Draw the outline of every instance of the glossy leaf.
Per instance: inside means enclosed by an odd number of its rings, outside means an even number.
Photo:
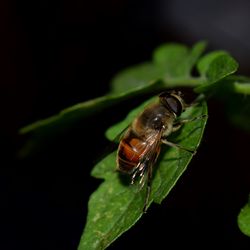
[[[201,42],[195,45],[191,50],[184,46],[176,44],[164,45],[157,49],[154,55],[156,62],[141,63],[143,64],[125,70],[118,74],[112,81],[111,92],[107,95],[71,106],[48,118],[42,119],[20,129],[20,134],[30,134],[29,139],[23,146],[19,153],[19,155],[23,157],[35,152],[39,152],[43,148],[51,141],[66,130],[72,128],[79,121],[88,118],[90,115],[97,114],[103,110],[130,98],[141,95],[145,93],[153,93],[161,91],[166,88],[172,88],[180,86],[197,86],[199,83],[199,79],[194,79],[191,75],[191,70],[205,48],[205,43]],[[166,66],[165,63],[169,64],[169,70]],[[178,60],[174,58],[178,56]],[[172,77],[165,77],[168,75]],[[176,72],[176,66],[178,69]],[[157,81],[156,79],[162,79]],[[162,59],[157,59],[159,57]]]
[[[157,67],[151,62],[146,62],[127,68],[121,71],[112,79],[111,84],[111,93],[119,93],[117,94],[124,92],[124,91],[133,90],[138,87],[144,87],[151,83],[150,82],[161,79],[160,78],[160,77],[163,73],[162,69],[161,69]]]
[[[59,127],[63,127],[69,123],[81,119],[88,117],[90,114],[102,111],[105,108],[107,108],[120,102],[141,94],[150,92],[157,89],[163,89],[161,81],[155,81],[147,85],[147,87],[141,87],[139,86],[131,91],[125,91],[122,93],[115,95],[108,95],[96,98],[85,102],[79,103],[63,110],[59,113],[51,117],[36,122],[21,129],[19,133],[24,134],[30,132],[37,129],[48,128]]]
[[[157,65],[165,69],[165,73],[166,77],[170,77],[187,76],[189,72],[186,72],[185,67],[185,65],[183,68],[183,62],[185,62],[187,58],[189,53],[189,49],[185,46],[180,44],[165,44],[167,45],[163,45],[156,49],[153,55],[153,62]]]
[[[220,51],[213,52],[201,58],[197,65],[200,76],[194,78],[191,73],[193,69],[204,50],[206,45],[204,42],[199,42],[190,49],[183,45],[177,44],[169,44],[163,45],[156,49],[154,53],[152,62],[146,62],[124,70],[117,74],[111,82],[111,92],[107,95],[71,106],[48,118],[42,119],[20,129],[20,133],[23,134],[34,132],[42,137],[42,133],[51,134],[56,134],[66,128],[72,127],[75,122],[86,118],[93,113],[97,113],[104,109],[116,104],[126,99],[145,93],[154,92],[159,89],[181,87],[185,86],[194,87],[197,92],[204,92],[214,87],[213,84],[220,82],[220,80],[234,72],[237,68],[237,63],[226,52]],[[154,84],[160,80],[161,86]],[[240,90],[246,86],[239,85]]]
[[[112,93],[119,93],[126,90],[134,88],[138,86],[147,86],[152,80],[156,80],[160,79],[163,80],[165,87],[168,88],[179,86],[196,86],[199,82],[191,77],[191,72],[195,64],[203,52],[206,46],[206,42],[199,42],[190,49],[183,45],[174,43],[170,44],[166,44],[159,47],[155,50],[153,54],[153,58],[152,62],[147,62],[130,67],[120,72],[113,78],[111,83]]]
[[[90,197],[88,208],[89,209],[86,226],[78,250],[89,249],[104,249],[108,246],[118,237],[136,223],[136,222],[143,214],[143,209],[145,198],[145,189],[139,190],[138,186],[129,184],[129,177],[123,176],[116,172],[116,152],[113,152],[96,165],[92,171],[92,175],[97,178],[103,178],[104,182],[99,187]],[[162,146],[162,151],[154,170],[154,177],[152,183],[152,189],[149,204],[153,202],[161,203],[176,183],[179,178],[186,168],[193,156],[191,153],[173,148]],[[201,140],[206,122],[206,118],[202,117],[184,125],[179,134],[170,138],[174,141],[188,148],[196,149],[199,145]],[[108,137],[114,138],[119,128],[128,126],[135,115],[143,109],[148,103],[148,101],[135,110],[131,112],[125,120],[109,129],[107,133]],[[183,115],[183,117],[199,117],[207,113],[206,103],[204,101],[202,104],[189,108]]]
[[[129,91],[119,94],[108,95],[93,99],[92,100],[77,104],[71,107],[61,111],[61,112],[51,117],[36,122],[21,129],[19,133],[24,134],[31,133],[32,135],[29,140],[25,143],[19,152],[19,157],[26,157],[32,153],[39,152],[42,148],[46,147],[47,143],[55,138],[61,134],[67,129],[73,127],[76,122],[80,120],[88,118],[90,115],[97,114],[109,107],[117,104],[132,97],[158,90],[161,91],[163,88],[163,82],[157,81],[153,82],[145,87],[138,87],[132,91]]]
[[[195,91],[199,93],[208,91],[216,87],[216,86],[213,85],[219,84],[222,79],[234,73],[238,68],[238,64],[228,53],[220,51],[216,51],[209,54],[205,56],[199,61],[197,66],[198,70],[202,77],[205,83],[195,88]]]
[[[191,49],[183,45],[179,44],[169,44],[163,45],[157,48],[154,52],[153,57],[153,61],[158,67],[163,68],[163,78],[166,79],[175,77],[179,78],[187,79],[191,77],[191,72],[195,64],[203,52],[206,46],[206,42],[200,42],[195,44],[193,48]]]

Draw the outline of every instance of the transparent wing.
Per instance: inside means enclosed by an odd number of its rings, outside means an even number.
[[[131,183],[133,184],[138,178],[139,184],[139,191],[140,189],[141,191],[144,186],[146,182],[147,183],[145,200],[143,210],[145,213],[147,208],[151,191],[151,187],[152,173],[153,167],[157,160],[158,156],[160,152],[161,136],[162,138],[163,131],[157,131],[159,132],[153,134],[147,141],[148,142],[148,146],[133,173]]]
[[[140,189],[142,189],[146,182],[150,181],[150,180],[152,173],[152,168],[156,161],[160,152],[160,148],[162,133],[162,131],[156,131],[158,132],[154,133],[149,137],[148,137],[146,142],[147,146],[145,151],[141,157],[141,158],[138,164],[132,174],[132,178],[131,182],[132,184],[137,180],[138,180],[140,187]]]

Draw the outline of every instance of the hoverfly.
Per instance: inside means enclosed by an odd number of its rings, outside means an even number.
[[[160,93],[158,102],[148,105],[143,112],[139,114],[125,132],[120,141],[117,153],[117,159],[116,157],[118,171],[131,175],[131,184],[133,184],[137,178],[141,187],[142,188],[147,181],[147,189],[144,207],[143,211],[145,212],[147,207],[151,190],[152,169],[160,153],[162,143],[173,147],[177,147],[188,151],[194,154],[194,151],[184,148],[167,140],[167,138],[171,133],[176,131],[185,123],[190,120],[177,121],[178,118],[188,105],[184,101],[180,92],[173,91],[169,92]]]

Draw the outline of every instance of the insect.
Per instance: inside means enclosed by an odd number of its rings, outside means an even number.
[[[173,132],[177,131],[182,125],[190,120],[177,121],[177,119],[187,106],[184,101],[180,92],[172,91],[170,92],[164,92],[159,95],[158,102],[148,105],[143,112],[139,114],[125,132],[120,141],[117,153],[117,159],[116,157],[118,171],[131,175],[131,184],[133,184],[137,178],[141,189],[147,181],[147,189],[144,207],[143,211],[145,212],[148,203],[151,190],[152,169],[157,160],[161,150],[161,143],[174,147],[177,147],[194,153],[194,151],[184,148],[181,146],[167,140],[167,137]]]

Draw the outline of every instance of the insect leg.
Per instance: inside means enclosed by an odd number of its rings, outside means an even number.
[[[174,132],[181,128],[182,125],[187,123],[192,122],[197,120],[202,119],[208,116],[206,115],[201,115],[190,119],[186,119],[180,120],[175,123],[174,123],[173,127],[172,132]]]
[[[196,150],[190,149],[178,144],[176,144],[167,140],[166,138],[162,137],[161,142],[162,140],[162,143],[166,144],[166,145],[180,149],[191,153],[194,154],[196,153]]]
[[[151,188],[152,172],[152,167],[151,165],[148,169],[147,174],[147,187],[145,199],[143,210],[144,214],[146,211],[147,207],[149,200],[149,199],[151,192]]]
[[[139,170],[137,166],[135,170],[133,173],[131,180],[131,184],[134,184],[135,182],[135,180],[139,172]]]

